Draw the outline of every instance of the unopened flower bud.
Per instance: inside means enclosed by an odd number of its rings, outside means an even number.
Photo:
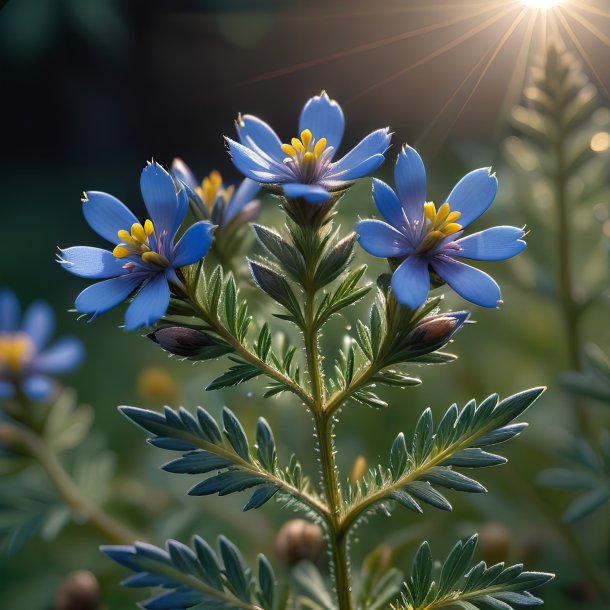
[[[510,550],[510,533],[504,525],[494,522],[488,522],[480,529],[479,536],[479,551],[483,560],[490,565],[506,561]]]
[[[54,599],[54,610],[98,610],[100,607],[100,588],[97,579],[91,572],[84,570],[78,570],[69,574],[59,586],[56,591]]]
[[[156,330],[148,335],[149,338],[161,346],[161,348],[175,355],[189,358],[198,356],[202,350],[216,344],[209,336],[202,332],[188,327],[180,327],[176,326],[163,328]]]
[[[137,385],[139,393],[146,398],[154,401],[171,403],[177,392],[176,386],[172,378],[166,370],[160,367],[147,367],[140,372],[137,381]]]
[[[404,340],[404,346],[415,356],[433,352],[441,348],[449,342],[452,337],[468,318],[471,313],[464,311],[460,312],[454,312],[429,316],[420,321],[406,336]]]
[[[367,466],[367,462],[364,456],[360,455],[355,459],[350,475],[350,479],[352,483],[356,483],[363,477],[366,472]]]
[[[302,519],[294,519],[286,522],[280,529],[277,535],[276,542],[276,550],[277,554],[287,565],[292,566],[303,560],[308,560],[314,562],[318,559],[324,547],[324,537],[321,529],[318,525]]]

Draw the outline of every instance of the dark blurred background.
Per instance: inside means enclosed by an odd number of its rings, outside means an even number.
[[[0,270],[0,285],[15,289],[23,304],[42,297],[56,308],[60,333],[78,334],[87,346],[87,360],[67,381],[96,412],[96,443],[118,454],[118,473],[131,483],[113,488],[130,507],[125,516],[143,530],[160,513],[153,537],[230,534],[250,553],[273,552],[275,528],[293,515],[276,506],[242,516],[239,498],[183,501],[189,482],[156,471],[165,457],[145,444],[143,435],[116,413],[119,403],[151,407],[173,400],[142,391],[142,373],[150,367],[165,367],[177,388],[172,404],[203,405],[215,413],[226,403],[250,424],[262,413],[272,421],[284,456],[295,449],[316,479],[310,419],[289,396],[262,403],[258,381],[210,395],[202,390],[223,364],[188,366],[173,361],[137,334],[119,331],[123,311],[113,311],[89,324],[68,311],[85,282],[64,273],[54,261],[57,246],[102,243],[82,219],[80,199],[83,190],[109,191],[138,212],[142,210],[138,172],[151,157],[166,165],[179,155],[201,176],[216,167],[231,181],[239,179],[224,148],[222,134],[233,135],[233,122],[239,112],[255,114],[271,123],[284,140],[295,135],[298,114],[305,100],[324,89],[343,105],[347,121],[344,151],[373,129],[389,125],[396,134],[389,158],[393,161],[401,141],[417,144],[426,162],[431,196],[438,201],[467,170],[492,164],[499,174],[500,192],[494,208],[477,226],[525,223],[524,207],[544,207],[542,202],[517,200],[514,177],[502,158],[500,142],[510,133],[505,114],[520,99],[528,65],[542,44],[540,23],[526,14],[514,26],[521,3],[408,0],[307,0],[124,2],[117,0],[9,0],[0,11],[0,54],[2,123],[0,177],[0,240],[5,252]],[[358,454],[374,463],[384,458],[397,431],[409,428],[425,406],[432,406],[437,417],[450,404],[498,392],[503,396],[535,385],[549,385],[549,393],[528,417],[533,427],[504,451],[512,463],[481,476],[491,493],[473,498],[455,497],[455,514],[443,516],[429,510],[423,519],[397,510],[391,520],[376,516],[360,527],[353,549],[356,565],[366,549],[382,540],[397,546],[398,563],[406,567],[418,539],[429,536],[436,556],[443,556],[457,538],[485,527],[503,558],[561,574],[545,594],[551,608],[567,608],[588,601],[587,577],[555,525],[567,498],[535,488],[535,472],[551,464],[575,422],[570,404],[557,379],[567,365],[561,318],[547,290],[557,272],[554,257],[542,254],[547,276],[532,276],[532,253],[513,262],[487,266],[502,284],[505,303],[500,311],[475,311],[476,324],[463,329],[453,347],[461,358],[451,365],[421,372],[425,383],[417,389],[391,393],[390,408],[380,414],[355,405],[344,411],[338,430],[339,462],[345,477]],[[54,588],[68,570],[93,568],[102,580],[109,608],[128,607],[136,598],[118,588],[119,572],[98,554],[96,536],[72,526],[52,542],[32,542],[9,560],[0,559],[0,588],[6,608],[48,608]],[[574,528],[607,573],[609,560],[607,514],[600,513]],[[590,74],[602,92],[610,83],[606,46],[573,23],[598,74]],[[366,179],[341,203],[340,222],[346,231],[358,216],[374,212]],[[607,257],[600,223],[591,215],[584,225],[589,246],[599,247],[593,276],[607,282]],[[583,333],[606,348],[610,343],[606,303],[588,314]],[[340,345],[352,319],[336,319],[325,333],[325,346]],[[279,224],[274,202],[268,200],[262,220]],[[359,253],[359,260],[369,262],[371,279],[384,265]],[[531,227],[530,242],[544,236],[543,223]],[[447,306],[461,309],[465,305],[450,295]],[[610,20],[593,16],[607,34]],[[390,161],[377,174],[390,180]],[[588,1],[590,7],[607,8],[605,0]],[[259,302],[256,318],[261,320],[266,304]],[[589,608],[602,608],[594,593]]]

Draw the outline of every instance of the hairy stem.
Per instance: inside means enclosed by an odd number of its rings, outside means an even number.
[[[21,441],[31,455],[40,465],[44,470],[62,498],[75,513],[82,516],[102,534],[112,544],[131,544],[136,540],[145,541],[146,537],[127,528],[82,495],[76,484],[64,468],[56,454],[46,443],[44,439],[36,433],[24,427],[15,428]]]

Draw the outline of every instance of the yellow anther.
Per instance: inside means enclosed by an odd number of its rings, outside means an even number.
[[[317,159],[318,158],[324,150],[326,148],[327,142],[326,138],[322,138],[315,144],[314,149],[314,155]]]
[[[225,202],[226,203],[228,203],[231,199],[233,195],[235,189],[234,185],[231,185],[224,190],[222,195]]]
[[[445,221],[448,216],[450,212],[450,207],[448,203],[443,203],[440,207],[437,212],[436,219],[436,223],[440,225],[441,224]]]
[[[310,164],[314,162],[314,154],[308,151],[303,156],[302,164],[305,165]]]
[[[15,372],[19,372],[24,362],[30,358],[34,353],[34,346],[30,337],[25,333],[20,331],[16,333],[0,333],[0,364],[4,363]]]
[[[301,140],[306,150],[308,148],[313,136],[310,130],[306,129],[301,132]]]
[[[296,157],[296,151],[291,145],[287,144],[282,144],[281,149],[285,154],[292,157]]]
[[[444,226],[442,230],[445,235],[451,235],[456,233],[462,230],[462,226],[460,224],[454,223],[449,223]]]
[[[144,229],[146,236],[151,236],[154,232],[154,226],[151,220],[147,219],[144,224]]]
[[[146,242],[146,234],[143,227],[140,223],[134,223],[131,227],[131,234],[134,239],[140,242]]]
[[[170,264],[165,258],[156,252],[150,251],[142,254],[141,256],[143,261],[147,263],[152,263],[158,265],[162,267],[166,267]]]
[[[113,255],[117,258],[123,258],[130,254],[129,250],[123,246],[116,246],[113,250]]]
[[[436,218],[437,213],[436,212],[435,204],[431,202],[427,202],[424,206],[424,211],[425,217],[429,219],[432,222],[434,222]]]
[[[209,178],[210,182],[218,189],[221,188],[222,184],[222,178],[221,173],[216,170],[214,170],[210,173]]]
[[[291,144],[294,149],[299,152],[303,153],[306,147],[303,144],[298,138],[292,138],[291,140]]]
[[[133,244],[135,243],[129,231],[125,230],[119,230],[117,234],[119,239],[123,242],[130,243],[128,244]]]
[[[461,212],[455,211],[451,212],[450,212],[445,221],[448,223],[453,223],[458,220],[461,216]]]

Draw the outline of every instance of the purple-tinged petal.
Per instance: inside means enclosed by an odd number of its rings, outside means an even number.
[[[424,205],[426,198],[426,177],[425,168],[422,160],[416,150],[409,146],[404,146],[398,156],[394,171],[396,189],[400,200],[407,216],[410,221],[419,221],[423,216]]]
[[[117,234],[119,230],[129,230],[133,224],[138,222],[137,218],[123,203],[113,196],[106,193],[93,191],[89,191],[85,193],[86,198],[83,202],[83,213],[87,222],[93,230],[106,240],[117,245],[120,241]]]
[[[201,184],[199,183],[187,164],[180,158],[176,157],[173,161],[170,170],[172,176],[185,184],[192,189],[194,189]]]
[[[236,122],[236,128],[241,143],[247,147],[252,143],[258,148],[263,151],[276,161],[281,163],[285,156],[281,149],[282,143],[276,133],[267,123],[252,115],[243,115],[238,118]]]
[[[402,206],[395,192],[384,182],[377,179],[373,179],[373,197],[377,208],[379,212],[390,225],[400,230],[405,228],[405,219]]]
[[[175,248],[172,263],[173,267],[181,267],[192,264],[201,260],[209,250],[213,240],[213,231],[214,227],[210,222],[200,221],[191,226],[180,239]]]
[[[5,288],[4,290],[0,291],[0,331],[12,331],[17,330],[19,324],[20,312],[20,308],[18,300],[14,292]]]
[[[410,256],[403,261],[393,274],[391,282],[392,289],[399,303],[413,310],[415,310],[425,303],[430,287],[430,280],[427,260],[416,256]]]
[[[224,220],[226,224],[249,203],[254,200],[260,189],[260,185],[259,183],[248,178],[245,178],[236,190],[227,205]]]
[[[252,179],[261,182],[272,182],[277,181],[278,177],[271,170],[269,162],[249,148],[225,136],[225,140],[228,146],[230,155],[234,164],[240,172]]]
[[[82,362],[84,355],[84,350],[82,342],[77,337],[65,336],[58,340],[37,356],[33,364],[34,369],[38,372],[48,374],[66,373],[76,368]]]
[[[53,389],[53,381],[49,378],[42,375],[32,375],[24,379],[21,385],[26,396],[32,400],[43,400],[51,394]]]
[[[385,158],[383,154],[376,154],[366,159],[356,166],[347,169],[338,173],[333,172],[331,176],[333,180],[340,180],[342,181],[353,180],[367,176],[380,166],[384,162]]]
[[[330,171],[328,176],[330,180],[336,178],[347,179],[342,174],[352,169],[361,165],[372,157],[377,158],[377,155],[383,155],[387,149],[390,143],[391,137],[390,131],[387,128],[374,131],[366,137],[343,157],[331,165]],[[378,166],[385,159],[382,159]]]
[[[374,256],[383,258],[404,256],[410,253],[412,249],[406,237],[401,233],[388,224],[382,221],[366,219],[355,224],[355,229],[358,234],[358,241],[363,249]]]
[[[482,271],[458,261],[448,256],[440,255],[431,259],[430,264],[438,275],[457,293],[465,299],[480,306],[493,308],[497,307],[501,297],[500,288],[493,278]]]
[[[319,204],[324,203],[329,200],[330,195],[328,191],[320,185],[296,183],[283,184],[282,186],[285,197],[290,198],[302,198],[310,203]]]
[[[496,226],[460,239],[456,243],[460,246],[460,250],[451,252],[451,255],[475,260],[498,261],[510,258],[520,253],[527,246],[526,242],[521,239],[525,234],[523,230],[515,227],[507,226]]]
[[[9,399],[15,397],[15,388],[13,383],[8,381],[0,380],[0,399]]]
[[[125,330],[133,330],[145,326],[150,326],[162,317],[166,312],[169,305],[170,295],[170,290],[167,280],[163,275],[159,274],[146,283],[134,298],[127,310],[125,318]]]
[[[345,121],[341,107],[335,100],[331,100],[324,90],[319,96],[315,96],[308,100],[302,110],[299,121],[299,135],[304,129],[309,129],[312,133],[316,141],[326,137],[327,142],[327,146],[332,146],[336,152],[340,144],[344,133]]]
[[[77,276],[95,279],[102,279],[114,277],[124,274],[126,271],[123,267],[125,260],[118,259],[109,251],[99,248],[84,246],[76,246],[60,250],[57,260],[65,270]]]
[[[168,239],[172,240],[174,233],[174,227],[181,222],[182,218],[178,221],[179,209],[179,203],[175,184],[170,175],[157,163],[153,161],[145,167],[141,173],[140,184],[142,195],[149,215],[154,225],[158,237],[165,231],[169,234]]]
[[[491,168],[482,168],[473,171],[464,176],[456,185],[451,192],[447,200],[452,211],[457,211],[461,213],[461,218],[457,221],[462,227],[466,227],[484,213],[492,203],[497,193],[498,183],[496,175],[491,173]]]
[[[75,304],[76,309],[82,313],[98,315],[111,309],[126,299],[137,287],[144,279],[146,275],[139,273],[130,273],[128,274],[96,283],[88,287],[80,293],[76,299]]]
[[[22,324],[22,330],[29,335],[35,346],[39,350],[49,341],[55,330],[55,315],[49,304],[43,301],[36,301],[29,306],[25,312]]]

